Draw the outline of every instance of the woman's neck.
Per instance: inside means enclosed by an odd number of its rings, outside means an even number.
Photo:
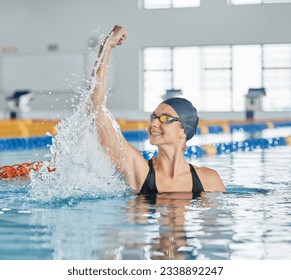
[[[184,154],[182,150],[172,149],[165,149],[159,148],[158,154],[154,161],[155,170],[157,170],[166,174],[172,177],[174,177],[184,170],[184,168],[188,168],[188,164],[184,157]]]

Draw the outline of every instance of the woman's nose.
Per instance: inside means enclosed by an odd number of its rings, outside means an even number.
[[[152,125],[154,126],[158,126],[160,123],[160,121],[158,117],[155,117],[151,122]]]

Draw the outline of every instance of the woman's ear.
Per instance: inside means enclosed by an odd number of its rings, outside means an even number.
[[[182,127],[181,132],[179,138],[182,139],[186,139],[186,134],[184,129]]]

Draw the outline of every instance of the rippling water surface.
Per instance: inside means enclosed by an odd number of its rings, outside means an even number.
[[[0,183],[0,259],[203,259],[291,259],[291,151],[290,147],[280,147],[272,149],[210,157],[192,161],[194,164],[215,168],[220,174],[227,187],[227,193],[205,193],[196,199],[185,193],[161,194],[153,197],[137,196],[123,190],[119,194],[109,195],[94,193],[78,194],[65,198],[53,198],[47,201],[39,201],[32,198],[29,181],[21,180]]]

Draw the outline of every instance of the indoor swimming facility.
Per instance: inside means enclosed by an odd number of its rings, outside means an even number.
[[[111,0],[65,1],[0,0],[0,260],[291,260],[291,34],[291,0],[145,0],[141,1],[123,0]],[[191,173],[181,173],[176,181],[162,176],[161,162],[173,163],[180,154],[194,169],[202,188],[201,192],[179,190],[181,180]],[[137,165],[144,162],[153,162],[155,193],[142,193],[145,184],[136,192],[130,176],[137,170],[149,166],[146,181],[151,171],[150,165]],[[202,166],[212,170],[221,179],[226,191],[215,189],[215,183],[206,180],[212,173],[202,174]],[[168,191],[159,191],[155,183],[168,185]],[[179,161],[174,170],[182,170],[183,162]],[[134,168],[128,163],[132,155]],[[212,183],[213,191],[205,188]]]

